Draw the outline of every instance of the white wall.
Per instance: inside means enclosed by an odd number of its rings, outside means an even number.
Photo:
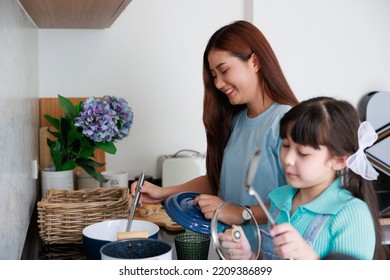
[[[111,94],[124,97],[128,100],[135,113],[134,123],[129,137],[118,143],[118,153],[114,156],[107,155],[107,169],[126,169],[132,178],[143,170],[156,178],[160,175],[156,169],[156,158],[162,154],[171,154],[183,148],[188,148],[205,152],[206,144],[202,120],[203,89],[201,68],[203,51],[208,39],[217,28],[238,19],[250,19],[264,32],[274,49],[293,89],[300,100],[319,95],[331,95],[346,99],[355,104],[365,93],[375,90],[390,90],[390,38],[389,34],[390,20],[390,0],[327,0],[273,0],[204,0],[194,1],[170,0],[133,0],[111,28],[104,30],[39,30],[40,46],[40,97],[55,97],[58,93],[68,97]]]
[[[107,169],[127,170],[131,179],[144,170],[155,178],[159,176],[156,169],[157,156],[164,154],[172,154],[181,149],[187,148],[205,152],[206,142],[202,119],[203,93],[202,70],[202,57],[207,40],[216,29],[234,20],[245,18],[245,6],[242,0],[193,1],[171,0],[133,0],[110,29],[102,30],[39,30],[40,40],[40,97],[54,97],[59,94],[69,97],[111,94],[126,98],[134,112],[134,122],[130,132],[130,136],[117,143],[118,152],[115,156],[106,155]]]
[[[303,100],[318,95],[327,95],[345,99],[356,105],[361,97],[368,92],[381,90],[390,92],[390,0],[329,0],[325,1],[317,0],[286,0],[260,1],[254,0],[253,15],[253,21],[266,35],[274,49],[291,86],[299,99]]]
[[[20,6],[18,1],[12,0],[1,0],[0,5],[0,110],[2,114],[0,120],[0,148],[1,152],[0,163],[0,259],[20,259],[31,216],[37,197],[37,182],[32,178],[31,163],[33,159],[38,159],[38,87],[38,32]]]

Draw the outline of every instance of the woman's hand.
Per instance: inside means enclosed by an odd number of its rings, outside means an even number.
[[[240,237],[238,240],[232,237],[231,233],[220,233],[218,237],[219,237],[220,244],[223,249],[225,253],[225,257],[230,260],[247,260],[256,258],[255,254],[252,252],[251,247],[248,240],[245,235],[245,234],[240,226],[233,225],[232,228],[233,231],[240,231]]]
[[[140,203],[151,204],[156,204],[161,202],[166,199],[163,188],[153,184],[147,181],[144,181],[144,183],[140,190],[140,195],[141,193],[140,199]],[[136,181],[131,184],[130,188],[131,190],[131,194],[134,196],[136,192],[136,189],[138,181]]]
[[[224,202],[222,199],[217,196],[206,194],[201,194],[195,198],[193,202],[194,204],[199,206],[206,219],[212,219],[214,213],[216,209],[220,204]]]
[[[273,236],[274,252],[276,254],[282,259],[307,260],[315,259],[319,259],[319,257],[306,241],[295,229],[291,224],[287,223],[280,224],[274,225],[272,229],[270,230],[270,234]]]
[[[205,194],[201,194],[195,198],[193,202],[194,204],[199,206],[201,211],[206,219],[212,219],[213,216],[218,206],[225,202],[217,196]],[[222,222],[229,225],[237,224],[241,224],[243,221],[242,213],[245,208],[243,206],[239,206],[228,204],[226,204],[220,211],[218,218],[218,221]]]
[[[170,196],[183,192],[192,192],[207,193],[211,193],[211,186],[208,179],[206,175],[202,175],[189,181],[182,184],[164,187],[157,186],[149,182],[145,181],[140,191],[141,195],[140,200],[141,203],[150,204],[155,204],[160,203],[165,200]],[[132,196],[136,194],[136,187],[138,182],[137,181],[132,183],[130,187]]]

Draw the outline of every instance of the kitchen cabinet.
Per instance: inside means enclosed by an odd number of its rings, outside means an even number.
[[[109,28],[118,17],[130,3],[132,0],[19,0],[21,4],[34,22],[38,28],[71,28],[94,29],[98,29]]]

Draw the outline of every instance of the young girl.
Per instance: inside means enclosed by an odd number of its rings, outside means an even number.
[[[385,258],[384,248],[381,244],[381,234],[377,199],[372,182],[378,175],[365,156],[364,149],[375,142],[377,135],[368,122],[360,123],[357,111],[347,102],[327,97],[318,97],[303,102],[293,108],[281,119],[280,134],[283,140],[283,144],[280,157],[286,174],[288,185],[276,189],[269,195],[271,202],[270,211],[277,225],[268,227],[269,233],[262,231],[262,258],[267,259],[320,259],[332,254],[343,254],[358,259]],[[223,246],[229,248],[232,258],[244,258],[249,256],[245,242],[235,243],[228,237],[222,236]],[[272,242],[266,242],[272,236]]]
[[[211,219],[216,208],[225,200],[234,200],[246,205],[256,205],[255,201],[245,190],[246,165],[251,158],[255,150],[260,149],[264,151],[261,155],[258,172],[255,179],[257,191],[265,197],[275,188],[286,183],[282,167],[279,160],[281,141],[279,134],[279,120],[291,107],[298,103],[286,80],[275,55],[267,40],[257,27],[246,21],[237,21],[220,28],[212,35],[204,51],[203,60],[204,99],[203,118],[207,140],[206,168],[207,174],[180,185],[161,188],[146,181],[142,188],[140,201],[144,203],[157,203],[174,194],[186,191],[192,191],[202,193],[193,201],[200,206],[202,212],[207,219]],[[242,208],[237,207],[221,217],[226,222],[242,219]],[[260,222],[267,223],[259,207],[254,206],[252,210]],[[131,187],[132,193],[135,193],[136,182]]]

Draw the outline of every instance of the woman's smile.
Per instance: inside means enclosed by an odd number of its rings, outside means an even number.
[[[226,91],[225,92],[225,93],[228,98],[232,98],[230,97],[234,96],[234,91],[235,93],[234,88],[231,88]]]

